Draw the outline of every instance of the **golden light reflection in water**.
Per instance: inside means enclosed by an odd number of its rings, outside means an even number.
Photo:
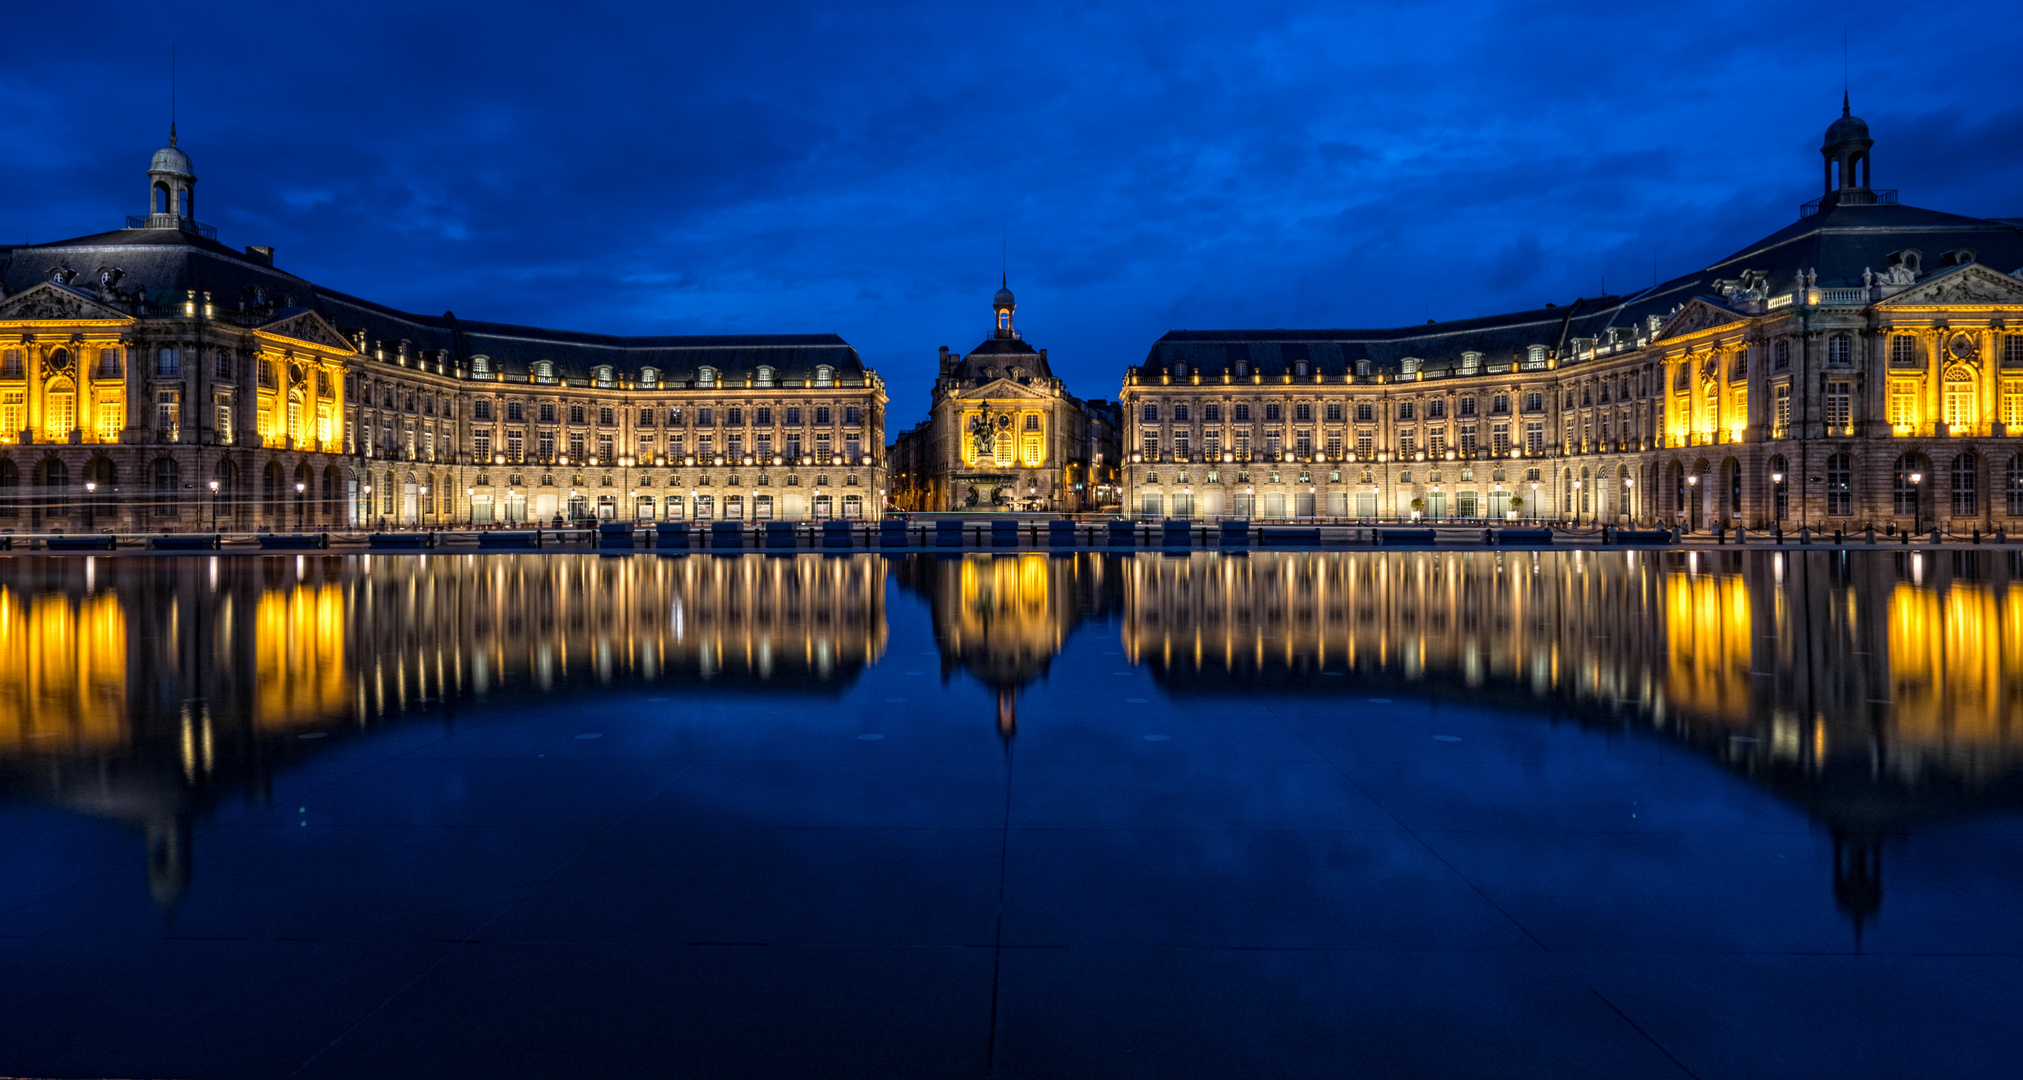
[[[109,593],[74,598],[60,593],[31,595],[12,587],[0,587],[0,754],[98,751],[122,746],[128,738],[127,694],[128,641],[125,614],[117,598]]]

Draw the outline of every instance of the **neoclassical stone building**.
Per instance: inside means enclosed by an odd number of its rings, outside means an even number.
[[[1014,324],[1016,300],[1006,285],[993,298],[993,334],[965,356],[941,347],[928,420],[901,435],[892,450],[901,475],[895,478],[898,508],[929,511],[994,510],[1075,512],[1096,506],[1096,484],[1105,466],[1114,464],[1114,449],[1092,434],[1089,410],[1051,371],[1046,352],[1025,342]],[[1099,423],[1093,430],[1099,435],[1112,429]]]
[[[54,243],[0,247],[0,530],[147,530],[457,524],[597,518],[625,520],[875,517],[884,503],[884,386],[848,343],[833,335],[618,337],[415,315],[326,289],[277,268],[271,247],[229,248],[194,217],[196,173],[173,135],[149,166],[149,210],[116,231]]]
[[[1146,515],[1550,520],[1835,528],[1941,526],[1956,532],[2023,527],[2023,256],[2023,219],[1975,219],[1899,205],[1895,191],[1871,188],[1869,129],[1845,108],[1824,137],[1825,188],[1793,224],[1704,269],[1631,296],[1581,299],[1565,307],[1387,330],[1170,332],[1125,376],[1126,508]]]

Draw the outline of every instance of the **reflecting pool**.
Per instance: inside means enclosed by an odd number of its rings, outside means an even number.
[[[0,559],[0,947],[15,994],[0,1021],[0,1074],[48,1076],[1821,1076],[2013,1076],[2023,995],[2023,562],[2015,551],[1909,552],[1401,552],[878,555],[20,556]]]

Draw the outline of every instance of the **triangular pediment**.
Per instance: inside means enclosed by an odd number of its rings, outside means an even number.
[[[355,351],[355,345],[346,339],[341,332],[315,311],[307,310],[278,319],[259,328],[262,333],[285,337],[347,352]]]
[[[1743,320],[1747,317],[1742,313],[1704,299],[1696,297],[1688,302],[1665,322],[1656,337],[1663,339],[1668,339]]]
[[[47,321],[52,320],[119,321],[132,322],[133,316],[76,290],[51,282],[42,282],[0,302],[0,321],[19,320]]]
[[[1879,306],[1896,307],[1943,306],[1969,304],[2023,305],[2023,281],[1978,263],[1947,269],[1880,302]]]
[[[1037,400],[1049,399],[1055,395],[1044,389],[1025,385],[1003,376],[979,387],[963,390],[958,396],[966,400],[1017,398]]]

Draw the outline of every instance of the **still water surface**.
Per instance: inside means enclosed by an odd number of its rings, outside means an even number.
[[[0,957],[39,990],[0,1021],[0,1072],[58,1075],[1198,1075],[1995,1076],[2018,1051],[2023,767],[2023,567],[2012,552],[1907,553],[1295,553],[1131,555],[16,557],[0,562]]]

